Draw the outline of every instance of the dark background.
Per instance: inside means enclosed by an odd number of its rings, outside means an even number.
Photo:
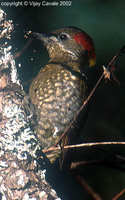
[[[97,58],[96,66],[90,70],[89,80],[90,88],[92,88],[102,73],[102,65],[108,66],[107,65],[116,53],[125,43],[125,0],[76,0],[78,1],[72,0],[72,5],[62,7],[42,6],[38,7],[28,6],[9,7],[5,6],[0,6],[7,14],[8,19],[12,19],[15,25],[15,33],[13,34],[11,43],[13,46],[13,54],[22,49],[26,44],[28,40],[24,38],[24,33],[22,32],[31,30],[37,32],[49,32],[64,26],[75,26],[80,28],[87,32],[94,40]],[[79,142],[113,141],[125,141],[125,72],[125,54],[122,54],[116,63],[115,75],[120,80],[120,85],[112,79],[108,82],[102,81],[99,87],[96,91],[91,100],[90,113]],[[111,145],[109,146],[84,148],[76,151],[74,158],[74,160],[80,160],[91,161],[96,160],[100,161],[104,160],[110,162],[110,164],[87,164],[78,170],[78,172],[88,183],[104,200],[111,199],[125,187],[125,164],[111,166],[111,162],[119,161],[115,159],[115,154],[125,157],[125,146],[116,145]],[[18,67],[19,76],[22,82],[26,81],[35,76],[39,72],[40,68],[46,64],[48,60],[48,54],[39,41],[33,41],[20,57],[16,59],[17,69]],[[62,199],[84,199],[88,200],[90,199],[75,181],[75,179],[69,183],[70,186],[69,193],[62,191],[63,194]],[[17,66],[21,62],[21,69]],[[125,195],[118,199],[125,199]],[[27,92],[27,87],[25,87],[25,88]]]

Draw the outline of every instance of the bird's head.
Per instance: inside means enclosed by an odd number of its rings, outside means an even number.
[[[50,57],[50,61],[55,62],[59,62],[70,66],[70,64],[75,63],[77,63],[83,67],[86,65],[93,66],[94,66],[95,62],[96,62],[96,58],[94,44],[92,38],[85,32],[75,27],[64,27],[52,32],[52,33],[45,34],[35,33],[31,33],[31,35],[32,35],[43,42],[48,51]]]

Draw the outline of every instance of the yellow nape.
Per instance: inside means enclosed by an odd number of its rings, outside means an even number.
[[[96,61],[96,59],[94,58],[90,58],[89,61],[89,67],[93,67],[95,65]]]

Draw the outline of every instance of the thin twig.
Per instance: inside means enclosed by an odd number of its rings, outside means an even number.
[[[83,104],[79,110],[78,111],[76,115],[73,119],[69,125],[65,130],[62,135],[61,135],[59,139],[54,145],[55,148],[57,145],[65,135],[72,125],[76,120],[76,119],[80,113],[89,101],[92,96],[97,88],[101,81],[105,75],[104,76],[104,71],[102,74],[95,85],[93,89],[87,98],[83,103]],[[125,52],[125,44],[117,53],[113,58],[109,64],[108,63],[107,70],[114,64],[116,60],[119,56],[120,54]]]
[[[102,198],[94,191],[92,187],[91,188],[85,180],[84,181],[82,177],[78,176],[76,176],[77,179],[80,184],[87,193],[91,198],[93,200],[102,200]]]
[[[125,164],[125,162],[123,161],[112,160],[114,161],[111,160],[111,161],[105,158],[101,159],[103,160],[90,160],[84,161],[72,162],[70,168],[70,170],[75,170],[79,168],[80,167],[82,167],[86,165],[97,165],[97,164],[113,169],[119,170],[121,172],[125,172],[125,168],[122,166],[121,165]]]
[[[92,160],[90,161],[84,161],[72,162],[70,168],[72,170],[73,170],[84,165],[88,165],[99,164],[103,162],[99,160],[100,161],[96,160]]]
[[[112,200],[118,200],[118,198],[122,196],[125,192],[125,187],[121,192],[116,195]]]
[[[93,146],[106,145],[125,145],[125,142],[117,141],[111,141],[109,142],[99,142],[89,143],[85,143],[73,145],[67,145],[62,148],[66,149],[73,148],[89,147]],[[57,150],[61,150],[61,148],[59,147],[51,147],[47,149],[45,149],[41,150],[45,153],[46,152]]]
[[[31,37],[26,44],[19,52],[15,53],[14,58],[15,59],[21,56],[23,53],[28,47],[31,43],[33,39]]]

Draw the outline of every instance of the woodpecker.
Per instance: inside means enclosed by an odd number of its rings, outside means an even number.
[[[43,149],[45,149],[53,146],[60,137],[76,115],[78,110],[79,110],[85,99],[87,94],[87,90],[86,75],[84,74],[84,70],[86,66],[94,66],[96,59],[94,44],[92,38],[85,32],[78,28],[74,27],[65,27],[57,30],[51,33],[46,34],[32,33],[30,35],[42,41],[47,50],[49,54],[50,59],[47,65],[42,68],[41,69],[36,77],[31,84],[29,89],[29,93],[31,100],[35,107],[36,121],[34,128],[38,139],[41,143]],[[62,139],[59,145],[63,148],[64,145],[75,143],[76,139],[79,135],[82,129],[84,122],[85,111],[82,111],[68,131]],[[47,152],[46,155],[53,164],[58,156],[63,160],[59,162],[63,162],[65,153],[60,153],[60,151]]]

